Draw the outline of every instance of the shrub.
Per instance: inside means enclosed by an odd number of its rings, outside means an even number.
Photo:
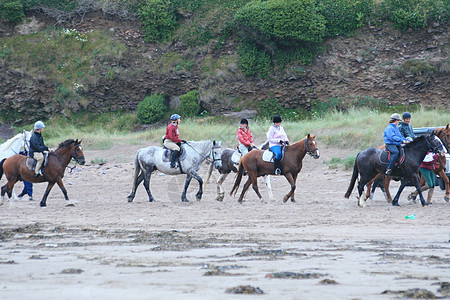
[[[180,114],[184,117],[190,117],[198,115],[198,114],[200,110],[200,106],[198,103],[198,94],[196,90],[192,90],[192,91],[180,96],[180,107],[179,105]]]
[[[243,71],[244,74],[248,76],[257,75],[261,78],[268,78],[271,71],[271,57],[267,52],[263,50],[259,50],[255,44],[247,42],[244,42],[238,49],[239,56],[238,61],[239,65]]]
[[[275,99],[271,98],[263,101],[260,101],[258,105],[258,117],[272,120],[273,115],[283,115],[284,111],[284,109]]]
[[[164,104],[164,96],[160,94],[155,94],[146,97],[138,104],[137,111],[138,117],[142,123],[150,124],[161,120],[164,116],[166,108]]]
[[[10,22],[16,24],[20,23],[24,20],[25,16],[23,6],[19,1],[10,2],[6,1],[0,1],[0,17],[1,19],[5,19]]]
[[[148,42],[157,41],[164,41],[171,37],[178,24],[176,18],[174,10],[169,0],[147,0],[144,5],[140,8],[138,13],[138,17],[141,22],[143,26],[144,35],[144,39]]]
[[[357,28],[362,26],[368,19],[371,13],[373,5],[373,0],[319,0],[321,6],[320,11],[326,20],[327,35],[343,34],[348,33]]]

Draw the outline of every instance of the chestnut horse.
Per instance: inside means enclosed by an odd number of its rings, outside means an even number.
[[[27,167],[26,163],[27,157],[23,155],[15,155],[1,161],[0,164],[0,180],[4,172],[8,182],[1,189],[1,198],[0,205],[2,205],[4,201],[4,196],[6,192],[9,198],[11,198],[13,188],[16,182],[20,180],[25,180],[34,183],[49,182],[40,204],[41,207],[45,207],[48,194],[56,182],[60,188],[64,195],[66,201],[69,201],[67,192],[62,181],[66,167],[73,157],[79,164],[83,165],[85,161],[84,155],[81,146],[81,141],[70,139],[60,143],[56,151],[50,151],[48,155],[48,164],[43,170],[43,175],[35,178],[35,172]]]
[[[284,158],[281,163],[283,174],[291,185],[291,191],[283,197],[283,202],[286,202],[290,198],[292,202],[295,202],[294,194],[296,187],[296,181],[298,173],[302,170],[302,161],[307,153],[317,159],[320,157],[319,151],[315,139],[316,136],[312,136],[309,134],[305,138],[291,145],[287,146],[286,145]],[[246,170],[249,177],[243,188],[240,196],[237,202],[242,203],[245,194],[251,183],[259,199],[263,199],[258,189],[257,182],[257,177],[268,175],[274,175],[274,167],[273,163],[263,161],[263,150],[252,150],[241,158],[236,179],[230,195],[236,194],[243,176],[244,169]]]
[[[391,176],[384,176],[383,174],[379,174],[367,184],[367,190],[364,199],[373,198],[375,187],[383,185],[382,189],[386,199],[388,203],[392,203],[392,197],[390,193],[389,187],[391,179]],[[446,191],[443,199],[448,203],[450,199],[450,184],[449,179],[445,173],[446,158],[444,155],[440,155],[434,173],[440,176],[444,182]],[[450,128],[448,123],[446,127],[439,128],[433,131],[432,134],[436,135],[442,142],[448,153],[450,150]],[[420,181],[420,185],[422,188],[422,192],[427,190],[429,188],[425,183],[425,179],[421,174]],[[408,197],[408,200],[415,200],[419,193],[416,189],[416,191],[411,193]],[[384,145],[379,147],[379,149],[385,149]],[[375,182],[374,187],[371,189],[372,182]]]

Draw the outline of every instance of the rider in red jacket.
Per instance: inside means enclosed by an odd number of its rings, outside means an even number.
[[[248,126],[248,120],[246,119],[242,119],[240,123],[240,127],[237,131],[237,138],[239,142],[239,146],[238,147],[240,152],[244,155],[255,146],[253,142],[253,138],[249,127]]]
[[[166,133],[164,139],[164,143],[163,143],[165,147],[175,152],[173,152],[170,165],[171,169],[176,167],[175,163],[179,156],[181,148],[180,149],[181,143],[185,143],[187,141],[179,139],[179,134],[178,125],[181,121],[181,117],[177,114],[173,114],[170,119],[171,119],[171,123],[167,126]]]

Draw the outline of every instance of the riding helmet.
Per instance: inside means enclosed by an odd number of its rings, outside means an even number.
[[[248,125],[249,124],[247,119],[243,118],[242,120],[241,118],[240,124],[244,124]]]
[[[275,115],[273,118],[273,123],[281,123],[282,121],[281,117],[279,115]]]
[[[397,113],[395,113],[391,115],[390,119],[393,120],[401,120],[401,118],[399,114]]]
[[[412,115],[411,117],[411,113],[407,112],[404,112],[402,116],[403,121],[405,119],[411,119]]]
[[[41,121],[37,121],[34,125],[34,130],[38,130],[42,128],[45,128],[45,126],[43,122]]]
[[[170,118],[170,120],[175,121],[181,118],[181,116],[177,114],[173,114]]]

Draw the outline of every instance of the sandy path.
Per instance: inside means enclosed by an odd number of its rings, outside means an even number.
[[[141,146],[126,146],[103,151],[84,151],[88,161],[97,157],[106,158],[107,164],[76,167],[73,173],[67,173],[64,182],[75,207],[65,207],[64,198],[57,185],[51,192],[45,209],[39,208],[38,201],[19,200],[13,205],[8,202],[0,208],[0,298],[5,299],[125,299],[196,299],[200,298],[217,299],[243,298],[242,296],[225,293],[226,289],[242,285],[258,286],[265,294],[259,297],[270,299],[282,296],[287,299],[388,299],[403,296],[399,294],[381,294],[384,290],[399,291],[416,288],[425,289],[440,297],[440,282],[450,282],[449,225],[450,205],[443,200],[443,191],[434,192],[433,206],[423,209],[420,204],[408,203],[405,196],[413,188],[407,188],[400,200],[401,207],[395,208],[387,204],[379,190],[367,208],[362,209],[356,206],[355,190],[350,200],[343,198],[351,173],[347,171],[329,170],[322,160],[344,156],[341,150],[321,148],[322,157],[317,161],[307,156],[297,182],[296,203],[280,203],[289,186],[284,177],[273,178],[272,185],[276,199],[265,204],[260,203],[253,191],[249,191],[244,204],[237,204],[237,198],[227,195],[223,203],[215,202],[215,184],[208,184],[202,202],[193,201],[198,185],[193,179],[188,195],[191,203],[181,203],[180,198],[185,176],[170,177],[155,172],[150,185],[157,203],[149,203],[142,185],[133,204],[127,204],[126,197],[131,189],[134,155]],[[278,272],[294,272],[303,279],[275,278]],[[35,199],[43,195],[45,185],[35,185]],[[224,183],[225,190],[230,191],[234,176],[230,175]],[[319,284],[324,279],[337,281],[335,285]],[[261,178],[260,189],[266,198],[267,192]],[[408,221],[404,216],[414,214],[417,219]],[[205,164],[199,173],[205,178]],[[394,182],[392,192],[399,185]]]

